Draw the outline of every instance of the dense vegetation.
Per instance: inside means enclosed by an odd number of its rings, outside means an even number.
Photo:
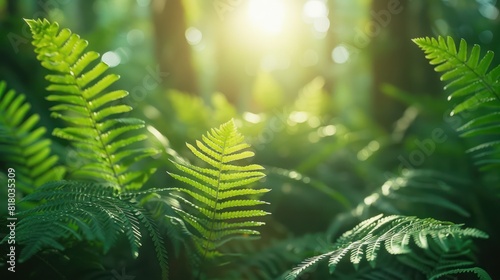
[[[158,63],[118,44],[116,50],[101,54],[94,50],[111,45],[111,33],[98,28],[82,37],[64,25],[71,21],[64,8],[49,7],[45,18],[21,19],[15,9],[31,5],[0,1],[10,24],[1,51],[26,54],[26,58],[7,57],[0,71],[0,197],[1,279],[423,279],[495,279],[500,275],[497,266],[500,250],[498,221],[500,190],[500,111],[500,67],[490,38],[480,45],[458,32],[440,32],[453,25],[452,17],[443,14],[438,29],[398,42],[391,32],[403,14],[447,5],[461,12],[470,4],[441,2],[424,7],[408,2],[387,0],[364,6],[355,0],[348,6],[369,12],[369,29],[356,29],[352,43],[337,44],[331,52],[332,72],[310,70],[297,73],[286,70],[278,52],[295,53],[294,47],[279,45],[287,37],[272,33],[276,46],[259,47],[262,65],[252,65],[252,58],[240,60],[253,84],[227,69],[234,61],[226,61],[218,75],[225,81],[216,87],[206,67],[218,68],[205,51],[218,48],[199,36],[211,33],[183,25],[204,20],[199,13],[205,4],[184,0],[159,7],[161,1],[136,1],[124,10],[144,11],[135,6],[151,6],[151,12],[171,17],[185,35],[181,44],[174,27],[166,25],[167,37],[156,22]],[[413,49],[420,58],[433,66],[409,63],[396,71],[410,74],[409,83],[426,82],[428,87],[405,88],[391,76],[374,72],[364,80],[366,60],[377,65],[378,54],[367,55],[367,50],[400,48],[399,43]],[[342,5],[321,1],[303,0],[304,17],[316,20],[314,33],[327,44],[341,38],[319,36],[325,19],[332,21],[333,8],[342,9]],[[209,5],[222,22],[235,20],[239,9],[265,9],[258,2],[216,1]],[[495,5],[487,1],[474,8],[484,17],[494,22]],[[131,46],[139,38],[140,24],[151,20],[145,15],[126,37]],[[92,1],[94,11],[108,11],[118,17],[103,1]],[[271,1],[273,19],[279,18],[280,1]],[[172,62],[182,58],[184,63],[164,67],[163,60]],[[351,71],[339,72],[339,65],[350,64]],[[83,2],[75,1],[65,7],[82,8]],[[385,36],[394,40],[384,44],[376,41]],[[388,56],[386,64],[404,57]],[[180,19],[172,15],[177,8],[184,17]],[[432,96],[417,90],[437,90]],[[275,33],[270,20],[264,27]],[[188,41],[194,53],[185,53]],[[228,60],[239,57],[228,51]]]

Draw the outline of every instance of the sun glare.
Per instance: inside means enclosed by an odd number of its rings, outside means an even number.
[[[285,0],[250,0],[248,3],[248,8],[247,13],[248,19],[252,27],[256,29],[260,32],[264,32],[268,34],[273,35],[280,33],[283,29],[284,23],[285,23],[286,11]]]
[[[304,4],[303,11],[305,17],[308,18],[312,19],[324,17],[328,16],[328,10],[324,2],[320,0],[309,0]]]

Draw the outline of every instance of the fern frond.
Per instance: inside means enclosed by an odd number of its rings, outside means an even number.
[[[55,180],[60,180],[64,176],[65,168],[61,166],[57,166],[58,157],[51,152],[51,143],[50,139],[43,137],[46,132],[46,128],[38,125],[40,117],[36,114],[29,114],[31,105],[25,101],[26,97],[22,94],[18,94],[13,90],[6,91],[6,83],[0,80],[0,153],[3,155],[1,161],[7,164],[9,168],[14,168],[16,173],[17,186],[23,193],[31,193],[35,188],[40,186],[47,182]]]
[[[186,144],[193,154],[208,165],[208,167],[199,167],[188,163],[182,164],[172,162],[179,170],[181,174],[169,173],[172,177],[191,186],[172,189],[177,192],[171,195],[178,200],[182,207],[174,208],[182,219],[194,230],[195,245],[202,256],[209,259],[220,255],[218,248],[226,242],[235,238],[246,238],[250,236],[258,236],[259,232],[250,228],[263,225],[263,222],[252,221],[257,217],[270,214],[254,207],[267,203],[254,198],[255,196],[268,192],[268,189],[256,189],[247,187],[247,185],[256,182],[266,175],[262,174],[263,167],[255,164],[240,166],[231,163],[252,157],[254,153],[247,150],[249,145],[245,143],[242,135],[237,130],[232,120],[204,134],[201,141],[196,141],[196,146]]]
[[[335,270],[335,273],[330,277],[334,279],[355,280],[405,280],[409,279],[422,280],[426,279],[424,274],[420,273],[419,271],[407,266],[399,261],[387,252],[381,252],[377,258],[378,262],[384,264],[378,266],[364,265],[353,271],[346,269],[343,272],[342,269]]]
[[[67,29],[59,30],[58,24],[40,20],[26,20],[31,30],[37,58],[46,69],[53,71],[45,77],[50,83],[46,90],[56,93],[48,95],[47,100],[58,103],[50,109],[54,112],[50,116],[66,121],[70,126],[63,128],[57,128],[53,131],[53,135],[70,141],[86,161],[75,173],[75,176],[81,176],[100,180],[111,183],[121,190],[132,189],[139,189],[154,171],[154,169],[138,172],[131,172],[130,167],[134,162],[157,153],[157,149],[147,148],[132,148],[138,143],[148,138],[139,130],[144,127],[144,121],[134,118],[125,118],[115,116],[132,111],[131,107],[116,103],[129,94],[124,90],[106,91],[109,87],[119,79],[119,75],[111,74],[105,75],[105,71],[110,68],[103,62],[94,63],[99,57],[98,53],[92,51],[84,52],[89,43]]]
[[[458,100],[458,104],[453,108],[451,115],[468,112],[472,112],[478,108],[487,106],[496,110],[491,113],[489,108],[486,115],[473,116],[470,121],[458,129],[462,136],[469,137],[483,135],[497,135],[500,128],[500,121],[498,117],[500,106],[500,65],[489,70],[494,55],[493,51],[489,51],[481,58],[481,50],[479,45],[474,45],[469,55],[466,41],[461,39],[458,51],[454,41],[451,37],[444,38],[440,36],[436,39],[427,37],[412,39],[425,53],[431,65],[438,65],[433,69],[437,72],[443,72],[441,79],[448,83],[444,88],[452,90],[447,100]],[[486,168],[494,168],[500,165],[499,151],[500,141],[494,140],[476,146],[470,149],[469,152],[480,152],[475,155],[478,159],[475,163]]]
[[[470,213],[451,198],[456,198],[461,194],[457,190],[456,186],[464,185],[464,182],[459,179],[450,177],[442,173],[430,170],[410,170],[404,174],[388,179],[381,187],[367,197],[356,207],[352,214],[362,217],[367,214],[370,208],[375,208],[384,213],[389,214],[403,214],[401,207],[398,207],[399,202],[404,201],[405,208],[413,204],[424,205],[428,205],[451,211],[465,217],[469,217]]]
[[[314,116],[320,116],[325,114],[328,110],[327,105],[330,101],[327,99],[328,95],[324,89],[325,83],[325,78],[318,76],[304,86],[299,93],[298,97],[294,102],[293,111],[306,112]]]
[[[478,278],[476,279],[485,280],[490,280],[492,279],[488,273],[484,270],[481,268],[477,267],[473,267],[471,268],[467,268],[453,269],[431,276],[433,277],[427,278],[430,280],[435,280],[447,275],[453,275],[460,274],[469,273],[475,274]]]
[[[428,249],[419,251],[412,254],[401,255],[396,258],[402,264],[409,268],[411,268],[423,275],[425,275],[426,279],[439,279],[444,276],[450,276],[462,273],[476,274],[479,279],[491,279],[487,272],[480,268],[475,266],[474,258],[472,251],[473,247],[472,240],[468,239],[455,239],[449,241],[451,242],[449,247],[446,251],[438,244],[432,240],[428,243]]]
[[[317,233],[311,234],[296,238],[289,238],[281,240],[274,240],[268,245],[258,249],[252,242],[241,242],[233,244],[229,250],[224,250],[223,253],[236,256],[231,259],[230,270],[220,277],[215,277],[218,279],[244,279],[255,280],[284,279],[283,274],[289,267],[303,259],[312,252],[318,252],[328,244],[325,234]]]
[[[406,254],[413,250],[409,247],[411,239],[420,248],[424,250],[428,248],[428,239],[432,240],[438,244],[444,251],[448,251],[455,239],[482,238],[489,237],[483,232],[479,230],[471,228],[462,228],[462,226],[448,222],[438,221],[430,218],[420,219],[415,217],[401,216],[396,215],[384,217],[378,215],[362,222],[351,230],[344,233],[333,245],[333,249],[320,255],[305,260],[302,264],[295,268],[288,274],[286,280],[295,279],[298,277],[311,266],[325,259],[329,259],[330,274],[334,272],[337,264],[350,252],[350,261],[356,266],[360,264],[364,254],[366,260],[374,265],[381,247],[383,246],[388,253],[395,255]]]
[[[458,98],[467,98],[453,109],[452,114],[456,114],[465,110],[470,110],[479,105],[486,102],[496,101],[500,101],[500,83],[496,80],[500,74],[500,66],[488,72],[494,53],[489,50],[484,57],[480,59],[480,54],[481,50],[479,45],[474,45],[469,56],[466,41],[462,38],[458,50],[452,37],[444,38],[440,36],[436,39],[430,37],[413,39],[414,42],[426,53],[426,57],[432,65],[438,65],[433,69],[437,72],[444,72],[441,79],[449,82],[444,89],[453,89],[453,91],[449,96],[449,101]]]
[[[147,230],[154,243],[164,280],[168,278],[167,253],[160,233],[143,208],[136,203],[134,193],[127,193],[122,199],[120,191],[110,184],[86,183],[71,181],[58,181],[45,184],[36,190],[37,191],[25,197],[22,202],[38,201],[43,203],[34,208],[19,213],[20,220],[16,228],[16,242],[24,246],[19,258],[21,262],[30,258],[41,250],[52,248],[63,251],[67,246],[62,243],[74,240],[95,241],[102,245],[104,254],[114,245],[121,233],[128,239],[133,257],[137,257],[141,242],[141,225]]]

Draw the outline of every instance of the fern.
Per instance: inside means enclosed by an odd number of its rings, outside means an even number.
[[[288,238],[281,240],[275,240],[270,244],[260,249],[249,242],[243,242],[235,244],[230,250],[223,252],[230,254],[237,254],[236,258],[232,259],[230,271],[217,279],[246,279],[250,280],[269,279],[284,279],[283,272],[292,265],[298,262],[312,252],[318,252],[328,244],[325,235],[320,233],[306,235],[296,238]]]
[[[190,186],[170,189],[177,192],[171,195],[179,200],[181,207],[173,207],[179,215],[191,228],[195,245],[203,259],[211,259],[222,254],[217,249],[227,241],[237,238],[246,238],[250,236],[258,236],[260,232],[248,228],[260,226],[265,223],[250,220],[259,216],[264,216],[270,214],[262,210],[256,209],[254,207],[267,203],[254,198],[255,196],[268,192],[268,189],[258,189],[245,187],[249,184],[257,181],[263,177],[263,167],[255,164],[240,166],[231,164],[236,161],[252,157],[254,153],[245,149],[250,146],[244,142],[243,136],[237,131],[233,121],[222,124],[219,128],[210,130],[207,134],[202,136],[202,141],[197,141],[195,146],[187,144],[187,146],[195,156],[210,166],[205,168],[186,163],[182,164],[172,162],[179,170],[181,174],[169,173],[172,177]]]
[[[452,100],[459,100],[459,104],[454,107],[451,113],[453,115],[460,113],[471,113],[479,107],[493,107],[494,111],[489,112],[485,115],[473,116],[470,121],[458,129],[462,136],[470,137],[483,135],[488,136],[497,135],[500,127],[500,81],[500,65],[488,71],[494,55],[493,51],[488,51],[482,59],[480,54],[481,50],[478,45],[474,45],[469,56],[466,41],[461,39],[458,51],[452,37],[442,38],[444,37],[432,38],[427,37],[412,40],[424,51],[431,65],[438,65],[433,69],[437,72],[443,72],[441,80],[448,82],[445,88],[453,90],[447,99]],[[476,163],[484,168],[494,168],[500,166],[500,141],[492,140],[469,149],[469,152],[473,152],[478,159]]]
[[[463,268],[453,269],[434,275],[428,279],[431,280],[435,280],[447,275],[454,275],[458,274],[471,273],[476,275],[478,279],[483,280],[491,280],[491,278],[489,274],[484,270],[480,268],[476,267],[471,267],[473,268]]]
[[[426,279],[438,279],[447,275],[451,276],[461,273],[474,273],[480,279],[491,279],[489,275],[482,269],[478,267],[474,267],[474,263],[472,253],[472,240],[468,239],[455,239],[450,241],[452,246],[445,250],[440,246],[431,240],[429,244],[429,249],[414,253],[398,256],[397,259],[400,263],[421,273],[421,275],[425,275]]]
[[[23,193],[30,193],[36,188],[49,181],[62,179],[66,169],[61,166],[57,166],[58,157],[51,154],[51,140],[43,137],[46,132],[45,127],[37,127],[40,117],[36,114],[28,115],[31,105],[25,102],[25,96],[17,93],[13,90],[6,91],[6,83],[0,80],[0,153],[3,155],[1,161],[9,164],[8,168],[14,168],[16,172],[17,182],[17,186]]]
[[[337,215],[329,226],[327,232],[327,236],[334,237],[338,235],[340,230],[348,223],[354,220],[363,220],[375,214],[381,213],[395,215],[405,215],[411,213],[415,215],[425,216],[438,214],[442,216],[450,213],[454,213],[466,217],[472,216],[469,211],[470,205],[466,208],[460,201],[462,191],[468,191],[464,188],[470,183],[466,180],[450,176],[440,172],[429,170],[416,170],[409,170],[403,174],[388,179],[377,189],[370,194],[361,199],[357,206],[351,207],[350,211]],[[415,209],[422,209],[416,213]]]
[[[455,239],[466,239],[471,237],[478,238],[488,238],[486,234],[479,230],[471,228],[463,228],[459,225],[448,222],[438,221],[430,218],[422,219],[411,217],[394,215],[385,217],[378,215],[362,222],[351,230],[343,234],[333,245],[333,249],[320,255],[307,259],[300,265],[291,271],[288,275],[286,279],[295,279],[308,269],[324,259],[329,259],[328,265],[332,274],[339,263],[347,254],[350,254],[350,262],[358,266],[364,257],[372,266],[376,266],[375,262],[381,247],[383,246],[387,252],[394,255],[405,254],[412,252],[410,245],[411,239],[420,249],[429,249],[429,243],[428,236],[441,247],[444,251],[448,251],[453,244]]]
[[[144,125],[144,121],[133,118],[118,118],[114,115],[130,112],[132,108],[122,104],[112,105],[129,94],[123,90],[107,92],[105,90],[120,78],[114,74],[103,75],[109,67],[103,62],[94,63],[100,55],[94,51],[84,52],[89,43],[67,29],[59,30],[58,23],[51,23],[45,20],[26,20],[31,30],[37,58],[41,62],[42,66],[52,71],[46,78],[50,83],[46,90],[57,93],[48,95],[47,100],[59,103],[51,108],[53,117],[66,121],[71,126],[63,128],[57,128],[53,131],[53,135],[70,141],[78,151],[87,161],[73,175],[101,180],[112,184],[121,190],[141,188],[144,183],[155,170],[130,171],[132,163],[157,153],[157,149],[143,148],[133,148],[135,144],[147,138],[145,134],[138,132]]]
[[[478,279],[486,279],[491,280],[488,274],[482,269],[478,267],[474,267],[474,262],[470,259],[471,251],[471,240],[469,239],[464,242],[464,240],[455,239],[456,243],[448,251],[444,251],[441,247],[430,239],[428,250],[413,251],[411,254],[393,256],[385,251],[381,251],[377,258],[377,262],[384,265],[371,266],[367,265],[361,266],[355,271],[344,269],[347,267],[336,269],[331,279],[384,280],[429,279],[458,279],[457,274],[476,274]]]
[[[145,210],[135,202],[138,195],[158,191],[153,189],[146,192],[126,193],[120,193],[113,185],[96,183],[83,183],[71,181],[58,181],[43,185],[35,192],[25,197],[22,202],[43,201],[46,202],[34,208],[19,213],[20,221],[16,228],[16,242],[25,246],[20,255],[20,262],[25,261],[41,250],[48,248],[64,251],[68,244],[61,242],[78,241],[93,241],[102,244],[103,253],[107,253],[117,240],[120,234],[124,234],[130,245],[132,256],[137,257],[141,242],[141,225],[146,229],[153,241],[164,279],[168,277],[167,253],[161,236],[153,221],[149,217]]]
[[[377,266],[361,266],[354,271],[347,268],[345,272],[337,268],[331,278],[335,279],[350,280],[404,280],[411,279],[413,280],[426,279],[425,274],[421,273],[418,269],[414,269],[401,262],[385,251],[382,251],[377,258],[378,262],[384,264]]]
[[[116,75],[102,75],[109,67],[102,62],[92,63],[99,57],[98,53],[92,51],[83,53],[89,43],[67,29],[59,30],[57,23],[50,23],[46,20],[26,20],[31,30],[37,58],[43,66],[56,73],[45,76],[51,84],[46,89],[57,93],[48,95],[47,99],[59,103],[51,108],[53,117],[66,121],[71,126],[54,130],[53,135],[69,141],[87,161],[75,172],[74,176],[101,182],[58,181],[46,184],[25,198],[23,202],[43,202],[39,206],[21,213],[22,218],[17,228],[17,241],[24,246],[20,258],[23,262],[41,250],[49,248],[60,250],[70,247],[73,241],[91,241],[101,245],[105,254],[116,242],[119,234],[124,234],[129,242],[132,255],[136,258],[141,244],[141,226],[146,229],[153,241],[164,279],[168,278],[167,253],[161,236],[155,224],[145,211],[135,200],[138,195],[155,191],[129,193],[128,190],[141,188],[155,169],[132,171],[132,164],[139,160],[158,153],[155,149],[133,147],[147,137],[138,131],[144,126],[143,121],[133,118],[116,118],[115,115],[128,112],[132,109],[124,105],[112,105],[129,94],[121,90],[106,92],[105,90],[120,78]]]
[[[451,185],[465,185],[459,179],[450,177],[445,174],[429,170],[409,170],[403,175],[389,179],[376,191],[367,197],[355,208],[354,212],[359,216],[368,211],[368,209],[374,207],[385,213],[397,214],[401,214],[403,209],[400,205],[412,209],[412,204],[426,204],[432,206],[434,210],[436,207],[451,211],[465,217],[469,217],[470,213],[451,198],[458,198],[459,191]],[[403,201],[404,203],[397,203]]]

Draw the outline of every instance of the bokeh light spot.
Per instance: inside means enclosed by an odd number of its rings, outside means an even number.
[[[480,6],[479,9],[480,14],[486,18],[493,20],[497,19],[497,18],[499,14],[499,10],[495,6],[490,3],[487,3]]]
[[[187,41],[190,45],[196,45],[200,43],[202,39],[203,38],[202,33],[199,29],[193,27],[189,27],[185,32],[185,36]]]
[[[243,118],[248,122],[256,124],[262,121],[262,119],[260,115],[249,112],[244,112],[243,114]]]
[[[144,32],[138,29],[133,29],[127,33],[127,42],[131,45],[137,45],[143,42],[144,38]]]
[[[322,135],[327,136],[331,136],[335,135],[335,134],[337,131],[336,127],[333,125],[329,125],[322,128]]]
[[[447,22],[443,19],[440,18],[440,19],[435,20],[435,25],[440,35],[441,34],[448,34],[449,30],[449,26]]]
[[[313,24],[314,30],[317,32],[322,33],[326,33],[328,30],[330,26],[330,22],[328,18],[326,17],[323,17],[316,19]]]
[[[150,105],[148,105],[144,108],[143,112],[146,117],[150,119],[156,119],[161,117],[161,112],[157,109],[154,107]]]
[[[347,62],[349,58],[349,52],[345,46],[341,45],[338,45],[340,46],[335,47],[332,52],[332,58],[335,63],[341,64]]]
[[[380,195],[377,193],[375,193],[369,196],[364,199],[364,203],[369,206],[370,205],[374,203],[379,199]]]
[[[308,118],[308,114],[307,112],[299,111],[294,111],[289,115],[289,119],[294,122],[297,123],[301,123],[306,122]]]
[[[489,30],[484,30],[486,31],[483,31],[478,35],[481,42],[486,44],[491,43],[492,39],[493,41],[493,36],[494,36],[493,32]]]
[[[380,145],[378,141],[372,140],[374,141],[372,141],[368,144],[368,148],[372,151],[377,151],[380,147]]]
[[[292,186],[289,184],[283,184],[281,189],[283,193],[288,194],[292,192]]]
[[[121,60],[120,56],[116,53],[112,51],[107,51],[109,52],[104,53],[102,57],[102,61],[110,67],[114,67],[120,64]]]
[[[310,19],[326,17],[328,14],[328,10],[324,2],[325,1],[317,0],[309,0],[304,4],[303,9],[303,13],[306,18],[310,18]]]

